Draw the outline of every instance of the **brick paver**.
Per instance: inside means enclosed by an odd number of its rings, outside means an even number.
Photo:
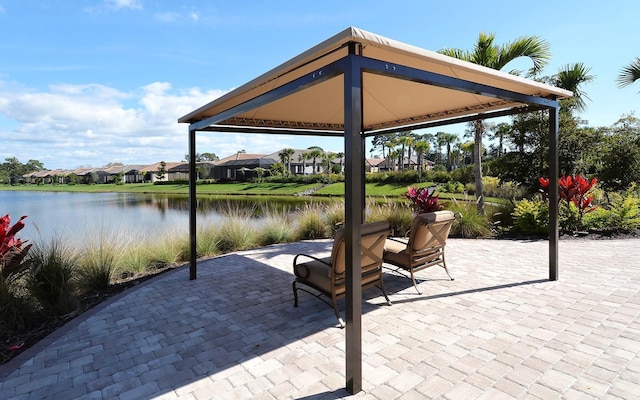
[[[447,261],[455,280],[451,282],[439,268],[420,272],[422,295],[418,295],[409,280],[388,272],[384,281],[394,306],[388,307],[376,289],[365,291],[363,309],[363,392],[350,397],[345,389],[344,330],[338,329],[331,308],[302,292],[298,309],[293,307],[291,262],[295,254],[302,252],[320,255],[329,254],[331,241],[324,240],[278,245],[225,255],[198,263],[198,279],[190,282],[185,268],[152,279],[81,316],[7,364],[0,366],[0,398],[32,399],[105,398],[134,399],[239,399],[326,398],[387,399],[630,398],[640,391],[640,240],[560,240],[560,281],[548,282],[548,243],[543,241],[448,239]]]

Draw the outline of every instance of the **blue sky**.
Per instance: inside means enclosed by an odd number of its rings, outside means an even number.
[[[640,55],[639,2],[568,1],[548,2],[467,1],[449,2],[421,1],[248,1],[182,0],[0,0],[0,163],[7,157],[17,157],[23,163],[31,159],[41,160],[47,169],[74,168],[82,165],[101,166],[113,161],[134,164],[182,160],[187,152],[187,126],[176,121],[181,116],[291,58],[351,25],[406,43],[435,51],[448,47],[471,49],[480,31],[495,32],[497,43],[506,43],[522,35],[536,35],[549,42],[553,58],[543,73],[551,76],[567,63],[583,62],[597,78],[584,89],[591,100],[582,116],[590,126],[610,126],[624,114],[637,111],[640,104],[640,82],[621,90],[614,82],[621,69]],[[316,144],[327,150],[342,151],[342,141],[335,139],[265,135],[199,134],[197,151],[226,156],[242,149],[252,153],[270,153],[286,147],[305,148]],[[453,126],[446,131],[462,134],[465,126]]]

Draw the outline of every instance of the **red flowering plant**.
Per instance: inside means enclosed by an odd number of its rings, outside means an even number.
[[[25,225],[23,221],[28,216],[22,216],[18,222],[11,226],[11,217],[7,214],[0,218],[0,271],[3,279],[7,279],[12,273],[18,272],[24,268],[22,261],[26,256],[32,244],[27,245],[19,238],[14,237]]]
[[[597,182],[596,176],[590,180],[580,175],[561,176],[558,180],[558,203],[565,201],[570,211],[572,204],[577,208],[577,224],[579,228],[582,224],[582,219],[584,215],[598,208],[593,205],[593,197],[590,192]],[[540,191],[546,200],[549,196],[549,179],[541,177],[539,181],[541,187]]]
[[[435,194],[435,188],[407,187],[407,192],[403,195],[412,202],[414,210],[417,214],[425,213],[442,210],[445,206],[438,203],[439,199],[439,196]]]

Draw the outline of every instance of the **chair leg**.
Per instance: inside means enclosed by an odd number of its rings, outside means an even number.
[[[383,281],[382,276],[379,278],[380,286],[381,291],[382,291],[387,303],[387,305],[391,306],[392,304],[387,294]]]
[[[294,297],[294,307],[298,307],[298,298],[296,282],[295,279],[292,284],[292,286]]]
[[[337,306],[337,302],[336,298],[332,296],[332,303],[334,311],[335,314],[338,321],[338,323],[341,329],[345,328],[346,324],[344,320],[341,317]]]
[[[446,265],[445,259],[443,253],[442,260],[442,266],[445,270],[445,271],[449,277],[452,282],[455,279],[450,273]]]
[[[422,294],[420,290],[418,288],[414,273],[413,269],[410,269],[410,273],[411,279],[416,290],[420,295]]]

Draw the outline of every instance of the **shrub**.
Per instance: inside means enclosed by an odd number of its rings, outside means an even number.
[[[266,212],[266,214],[261,221],[257,240],[259,246],[263,246],[272,244],[289,242],[293,240],[295,235],[295,232],[290,220],[285,213],[278,213]]]
[[[490,219],[494,229],[500,233],[507,233],[513,229],[514,224],[513,213],[515,208],[515,204],[512,200],[508,202],[495,205],[487,205],[488,215],[490,215]]]
[[[640,199],[634,192],[634,186],[631,187],[624,196],[619,195],[610,200],[610,210],[611,216],[610,227],[618,228],[628,230],[640,227]]]
[[[451,231],[451,235],[466,238],[474,238],[491,236],[492,234],[491,225],[487,217],[478,213],[475,203],[463,202],[459,202],[454,199],[454,200],[448,208],[456,214],[456,219],[453,224]]]
[[[295,230],[297,239],[311,239],[324,238],[328,236],[330,230],[326,223],[322,217],[322,213],[317,205],[308,204],[302,209],[297,211],[294,217],[297,224]]]
[[[203,226],[197,229],[196,248],[197,257],[214,256],[220,252],[220,235],[216,225],[211,225],[209,226]],[[190,246],[190,242],[186,244]]]
[[[151,262],[151,258],[148,249],[149,244],[141,242],[131,242],[121,256],[121,262],[115,274],[115,277],[120,278],[126,278],[132,276],[143,274],[148,269]]]
[[[227,217],[220,226],[218,234],[218,248],[223,253],[255,247],[257,243],[256,236],[255,227],[251,224],[251,220],[249,216],[236,215]]]
[[[451,174],[449,172],[445,171],[434,171],[429,174],[430,179],[435,182],[440,183],[444,183],[448,182],[452,180]]]
[[[383,203],[377,204],[371,201],[367,209],[368,213],[365,222],[388,221],[393,232],[393,236],[404,236],[406,232],[410,229],[414,215],[413,211],[407,204],[390,201]]]
[[[79,304],[77,296],[77,278],[78,256],[70,247],[63,245],[59,239],[54,239],[47,244],[34,246],[29,258],[30,270],[27,276],[27,285],[30,292],[37,300],[45,313],[55,315],[63,315],[75,310]]]
[[[544,236],[548,234],[549,208],[547,202],[540,200],[532,200],[525,199],[516,202],[512,215],[514,219],[514,224],[518,231],[522,233],[540,236]]]
[[[123,239],[128,236],[123,232],[107,236],[102,228],[98,234],[90,236],[96,239],[86,241],[79,260],[79,284],[82,289],[91,292],[103,290],[108,288],[116,274],[116,270],[121,263],[120,258],[129,243]]]
[[[10,275],[20,272],[26,268],[23,261],[32,245],[30,244],[23,246],[22,239],[14,237],[25,225],[23,221],[27,217],[23,216],[12,226],[10,226],[11,221],[10,216],[7,214],[0,218],[0,279],[8,279]]]
[[[483,191],[485,196],[509,199],[518,199],[524,197],[525,191],[518,183],[509,181],[503,182],[498,178],[494,177],[483,177]]]
[[[451,180],[444,184],[444,185],[440,186],[443,191],[450,193],[464,193],[465,189],[465,185],[457,181],[451,181]]]
[[[330,204],[325,207],[325,216],[326,222],[330,229],[332,234],[345,222],[345,206],[344,202],[336,202]]]
[[[608,209],[601,207],[590,213],[584,216],[583,223],[586,228],[596,230],[615,230],[619,229],[626,230],[632,230],[640,227],[640,199],[634,192],[636,186],[632,186],[624,195],[619,193],[613,193],[609,194],[609,200]]]
[[[171,231],[167,232],[156,240],[150,241],[146,250],[146,255],[149,261],[148,264],[147,269],[159,269],[178,262],[183,261],[188,257],[189,252],[188,237],[181,232],[177,231]]]
[[[24,293],[25,291],[19,281],[15,280],[11,281],[6,281],[0,278],[0,326],[2,330],[11,331],[21,331],[26,329],[35,319],[33,304],[28,293]]]
[[[444,206],[439,202],[439,196],[435,194],[435,189],[414,187],[408,187],[407,192],[404,196],[412,202],[414,210],[417,214],[426,213],[442,210]]]

